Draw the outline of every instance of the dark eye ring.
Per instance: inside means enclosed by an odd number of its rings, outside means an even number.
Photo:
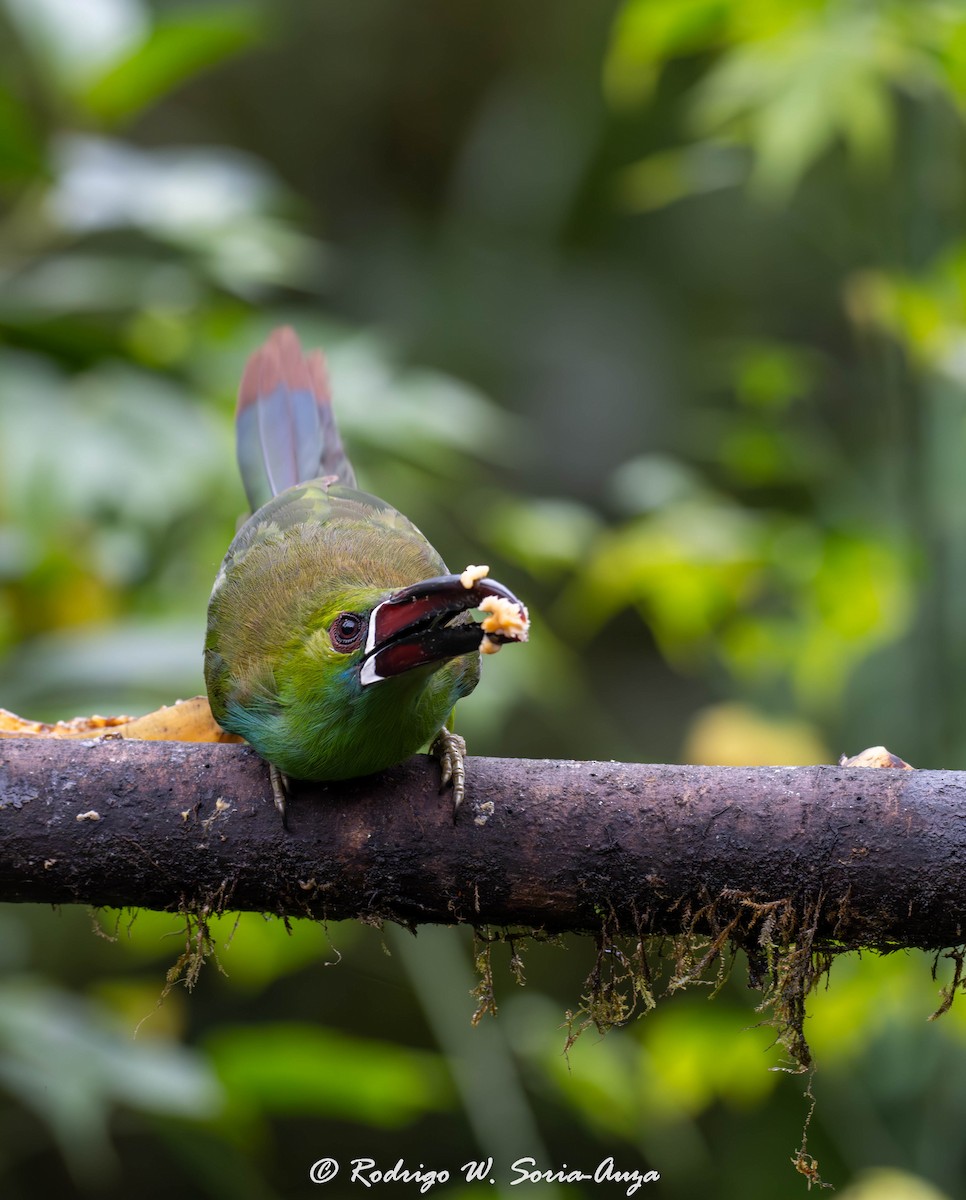
[[[345,652],[353,650],[361,643],[365,630],[365,622],[361,614],[350,612],[343,612],[338,615],[332,623],[329,629],[331,643],[335,649]]]

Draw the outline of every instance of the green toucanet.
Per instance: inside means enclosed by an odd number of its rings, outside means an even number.
[[[240,386],[236,419],[238,461],[252,513],[231,543],[211,593],[205,648],[205,676],[212,714],[223,728],[244,738],[270,765],[275,800],[284,817],[287,779],[337,780],[371,773],[399,763],[431,740],[442,764],[443,784],[454,783],[454,807],[458,807],[464,788],[463,740],[446,728],[456,702],[475,688],[480,674],[480,650],[493,651],[505,642],[527,640],[527,609],[504,587],[486,577],[486,568],[469,568],[460,575],[449,574],[439,555],[411,522],[385,502],[356,489],[354,472],[345,454],[332,411],[324,362],[319,352],[304,356],[294,330],[280,327],[248,360]],[[481,622],[472,617],[474,608],[488,613]]]

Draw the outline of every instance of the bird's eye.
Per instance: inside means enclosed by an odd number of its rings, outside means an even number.
[[[329,629],[331,643],[336,650],[343,652],[347,652],[356,648],[362,640],[365,628],[364,619],[358,613],[343,612],[336,617]]]

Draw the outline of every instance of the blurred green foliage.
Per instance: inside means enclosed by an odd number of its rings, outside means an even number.
[[[340,420],[361,478],[424,527],[451,565],[484,561],[532,604],[535,637],[525,653],[500,656],[459,717],[474,752],[673,761],[816,762],[881,741],[919,766],[965,765],[966,527],[966,15],[941,0],[632,0],[500,3],[178,4],[155,0],[1,0],[0,22],[0,703],[35,719],[147,708],[202,690],[200,650],[208,589],[243,503],[232,455],[232,394],[246,354],[280,321],[327,350]],[[689,991],[601,1041],[586,1033],[563,1058],[563,1011],[575,1005],[594,954],[582,940],[528,950],[522,991],[497,951],[499,1019],[470,1030],[472,976],[465,930],[407,935],[243,917],[214,923],[216,954],[193,993],[160,993],[189,933],[177,917],[106,919],[96,939],[84,914],[11,908],[2,913],[0,1019],[3,1195],[300,1195],[311,1163],[327,1154],[455,1168],[475,1157],[655,1167],[668,1197],[797,1195],[790,1165],[808,1105],[737,980],[712,1000]],[[809,1146],[845,1197],[904,1200],[962,1193],[966,1013],[924,1024],[938,997],[923,954],[838,961],[827,990],[813,997],[806,1029],[820,1064]]]

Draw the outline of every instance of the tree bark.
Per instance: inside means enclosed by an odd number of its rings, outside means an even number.
[[[527,927],[555,931],[607,931],[637,935],[719,930],[777,904],[807,926],[814,945],[944,947],[963,942],[966,925],[966,773],[844,767],[736,768],[468,758],[467,801],[454,823],[450,793],[439,794],[437,764],[421,756],[379,776],[330,784],[295,784],[285,829],[273,804],[266,766],[245,746],[104,740],[7,739],[0,742],[0,900],[211,911],[252,910],[294,916]]]

